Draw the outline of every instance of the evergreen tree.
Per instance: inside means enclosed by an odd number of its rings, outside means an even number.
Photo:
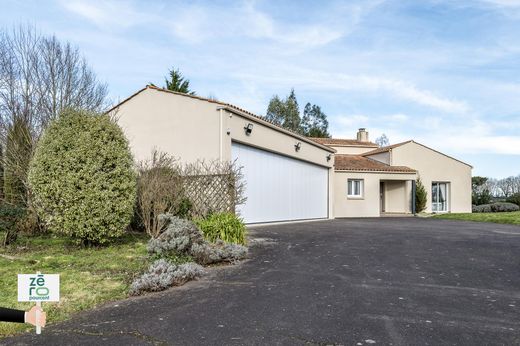
[[[311,137],[327,138],[331,136],[328,132],[328,121],[326,115],[322,112],[320,107],[316,105],[312,105],[308,102],[304,108],[304,112],[302,120],[302,130],[304,135]]]
[[[169,77],[164,79],[166,84],[164,88],[168,90],[187,94],[191,95],[195,95],[195,92],[190,90],[189,86],[190,82],[189,80],[184,78],[181,73],[178,69],[173,69],[169,71]]]
[[[298,103],[295,94],[294,89],[291,89],[291,91],[285,102],[286,107],[286,111],[283,124],[281,125],[285,128],[293,131],[298,133],[302,133],[300,112]]]
[[[415,209],[416,213],[420,213],[426,209],[427,199],[427,192],[419,176],[416,181],[415,202]]]
[[[284,123],[285,111],[285,102],[280,99],[278,95],[274,95],[271,99],[268,106],[266,115],[265,119],[270,122],[280,126]]]

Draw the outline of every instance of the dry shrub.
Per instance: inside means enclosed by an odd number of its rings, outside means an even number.
[[[163,223],[158,216],[167,213],[176,213],[180,208],[183,202],[184,196],[180,169],[175,158],[165,153],[153,149],[151,159],[140,162],[138,166],[137,203],[137,212],[146,232],[153,238],[157,237],[160,233],[163,227]]]

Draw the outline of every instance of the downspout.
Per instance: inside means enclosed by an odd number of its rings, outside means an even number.
[[[223,159],[223,108],[220,108],[219,111],[219,159],[222,163]]]
[[[412,180],[412,203],[411,208],[413,216],[414,215],[416,215],[416,200],[415,202],[416,198],[416,180]]]

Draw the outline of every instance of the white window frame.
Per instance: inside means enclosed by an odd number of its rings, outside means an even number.
[[[434,204],[437,204],[437,209],[438,209],[438,205],[442,203],[438,202],[434,202],[434,197],[432,193],[432,213],[449,213],[450,211],[450,189],[451,185],[450,182],[446,181],[433,181],[432,184],[432,189],[430,190],[433,190],[433,185],[437,185],[437,193],[439,196],[440,184],[444,184],[445,186],[445,208],[444,210],[434,210]]]
[[[364,179],[353,178],[351,179],[347,179],[347,197],[350,199],[363,199],[364,197]],[[359,194],[349,194],[349,190],[353,192],[355,192],[355,187],[354,183],[359,181]],[[351,186],[352,183],[352,188]]]

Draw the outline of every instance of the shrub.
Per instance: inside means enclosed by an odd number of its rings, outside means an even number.
[[[416,181],[415,202],[415,209],[416,213],[420,213],[426,209],[427,199],[427,193],[425,188],[419,176]]]
[[[189,256],[195,259],[196,262],[203,264],[208,264],[226,261],[231,262],[245,258],[248,252],[246,247],[238,244],[226,243],[220,240],[215,243],[210,243],[205,240],[202,233],[193,222],[176,217],[172,215],[160,215],[167,226],[165,230],[158,238],[150,240],[148,244],[148,251],[152,254],[157,254],[163,257],[174,256]]]
[[[205,265],[214,263],[225,262],[233,262],[245,258],[248,253],[247,247],[240,245],[231,243],[227,243],[218,239],[216,243],[209,243],[205,242],[200,244],[199,243],[193,244],[190,253],[197,263],[205,264]]]
[[[520,206],[520,193],[516,193],[506,199],[507,202],[516,204],[516,205]]]
[[[231,243],[241,244],[246,245],[246,228],[242,220],[233,213],[226,212],[224,213],[212,214],[204,219],[199,219],[195,221],[197,225],[203,233],[206,239],[212,242],[219,240]]]
[[[132,216],[136,195],[136,178],[133,169],[133,162],[126,138],[117,124],[107,116],[83,111],[66,110],[47,128],[38,145],[29,169],[29,183],[33,192],[36,210],[50,231],[65,234],[80,240],[85,244],[103,244],[116,237],[122,235]]]
[[[157,237],[160,233],[164,225],[158,215],[169,213],[186,215],[189,213],[190,203],[184,196],[182,180],[180,173],[180,169],[173,157],[153,149],[151,159],[141,162],[138,167],[137,200],[137,213],[142,224],[146,232],[152,237]]]
[[[130,295],[138,295],[147,291],[160,291],[172,286],[176,286],[181,285],[188,281],[192,280],[203,275],[204,271],[203,267],[195,263],[187,263],[179,265],[174,264],[164,259],[159,259],[150,266],[147,272],[133,282],[130,289]]]
[[[477,206],[473,205],[472,211],[475,213],[481,213],[502,212],[508,212],[519,211],[520,207],[517,205],[512,203],[502,202],[495,202],[497,203],[479,205]]]
[[[26,215],[26,210],[23,208],[18,206],[5,203],[1,203],[0,206],[0,232],[3,233],[2,242],[2,246],[5,246],[15,241],[16,241],[19,229],[19,223],[23,221],[23,220]]]

